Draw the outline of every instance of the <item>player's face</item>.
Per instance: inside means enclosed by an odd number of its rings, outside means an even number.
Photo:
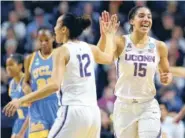
[[[8,58],[6,61],[6,69],[7,73],[10,77],[14,77],[18,75],[21,70],[22,67],[19,65],[18,65],[16,61],[11,58]]]
[[[56,38],[56,42],[59,43],[63,43],[64,42],[64,38],[66,35],[66,30],[67,32],[66,27],[64,27],[62,26],[63,22],[62,23],[63,16],[60,16],[57,21],[55,28],[54,27]]]
[[[137,10],[136,14],[132,20],[131,19],[131,23],[133,26],[134,31],[137,31],[141,33],[148,33],[150,31],[152,24],[152,16],[150,10],[147,8],[141,8]]]
[[[38,33],[38,39],[42,50],[47,51],[51,50],[51,49],[53,46],[53,38],[51,34],[48,30],[40,30]]]

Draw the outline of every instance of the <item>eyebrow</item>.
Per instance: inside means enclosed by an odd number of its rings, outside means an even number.
[[[146,14],[151,16],[153,15],[150,13],[148,14]],[[144,14],[146,13],[138,13],[138,15],[140,14]]]

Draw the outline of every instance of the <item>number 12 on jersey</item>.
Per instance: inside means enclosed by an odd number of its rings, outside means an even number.
[[[88,72],[87,70],[90,64],[90,58],[88,54],[85,54],[81,55],[77,55],[78,61],[79,61],[80,75],[82,77],[86,77],[91,76],[91,72]],[[85,64],[83,64],[83,62],[85,59]]]

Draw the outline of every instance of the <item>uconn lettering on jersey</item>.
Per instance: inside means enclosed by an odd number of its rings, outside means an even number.
[[[125,56],[125,60],[128,61],[137,61],[150,62],[154,62],[155,64],[155,56],[147,55],[142,55],[130,54],[126,54]]]
[[[135,54],[131,53],[133,54],[128,54],[129,51],[132,51],[132,47],[131,43],[129,43],[126,50],[127,53],[125,55],[125,60],[128,61],[138,61],[147,62],[151,62],[155,63],[155,56],[151,55],[139,55]],[[147,50],[151,50],[148,52],[153,53],[153,49],[154,47],[153,46],[151,47]],[[137,51],[140,53],[142,53],[142,51]]]

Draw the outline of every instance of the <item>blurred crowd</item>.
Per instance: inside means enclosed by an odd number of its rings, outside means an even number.
[[[92,21],[92,25],[82,33],[79,39],[83,40],[89,43],[97,44],[100,36],[99,27],[99,17],[102,11],[106,10],[110,12],[110,14],[117,14],[121,24],[118,33],[121,34],[128,34],[129,32],[128,13],[131,8],[137,5],[146,5],[151,9],[153,18],[153,26],[150,35],[155,38],[166,42],[169,52],[169,61],[171,66],[185,66],[185,2],[167,1],[136,1],[138,2],[130,1],[121,1],[113,2],[109,1],[83,2],[75,2],[40,1],[25,2],[21,1],[1,1],[1,12],[1,98],[1,108],[10,100],[8,96],[8,83],[10,79],[6,73],[5,66],[7,57],[16,52],[26,55],[40,48],[39,47],[37,37],[37,30],[39,27],[46,26],[53,29],[59,16],[67,12],[74,13],[78,15],[90,15]],[[102,65],[98,65],[95,67],[96,75],[98,102],[99,107],[101,108],[102,122],[101,138],[112,138],[114,137],[113,133],[112,120],[113,105],[116,98],[114,95],[114,87],[117,79],[114,65],[108,66]],[[185,101],[185,79],[181,78],[174,78],[172,85],[167,87],[161,86],[158,75],[156,75],[155,83],[157,90],[157,95],[156,97],[159,102],[164,104],[166,110],[161,110],[162,112],[167,110],[163,115],[161,120],[166,131],[166,133],[174,131],[176,126],[172,128],[173,123],[165,125],[165,119],[170,117],[172,118],[182,107]],[[11,128],[13,119],[8,119],[2,114],[2,128],[6,129]],[[9,121],[10,123],[3,124],[4,121]],[[178,138],[174,136],[169,138]]]

